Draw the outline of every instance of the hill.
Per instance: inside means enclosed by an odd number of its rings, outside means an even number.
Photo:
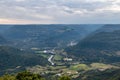
[[[44,66],[48,64],[48,61],[44,58],[40,56],[33,54],[22,51],[18,49],[6,46],[0,46],[0,74],[7,72],[17,70],[15,69],[24,68],[30,66],[40,65]]]
[[[0,35],[0,45],[7,43],[7,41],[4,37]]]
[[[77,78],[72,80],[120,80],[120,75],[119,77],[120,73],[120,70],[118,69],[107,69],[109,70],[102,71],[94,70],[92,71],[88,71],[82,74],[79,74],[81,75]]]
[[[1,23],[0,28],[0,34],[2,34],[3,33],[11,27],[13,26],[11,25],[2,25]]]
[[[53,47],[51,48],[56,47],[63,47],[61,48],[65,47],[72,42],[77,42],[82,39],[86,36],[100,27],[102,26],[100,25],[14,25],[8,29],[5,32],[4,30],[3,36],[7,39],[13,41],[14,43],[13,45],[16,47],[29,48],[33,48],[35,47],[40,48]]]
[[[74,56],[81,61],[90,62],[108,62],[106,63],[119,62],[120,60],[120,52],[119,54],[120,48],[120,25],[106,25],[104,26],[100,29],[95,32],[95,33],[90,35],[81,41],[75,46],[67,48],[66,50],[69,54],[70,55]]]

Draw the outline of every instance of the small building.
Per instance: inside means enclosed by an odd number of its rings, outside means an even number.
[[[55,54],[54,51],[50,50],[44,50],[43,53],[49,54],[53,54],[54,55]]]
[[[57,76],[63,76],[59,73],[57,74],[55,75]]]
[[[62,60],[67,61],[73,61],[73,59],[71,58],[65,58]]]

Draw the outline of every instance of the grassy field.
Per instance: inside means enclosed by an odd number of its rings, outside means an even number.
[[[54,57],[54,60],[62,60],[62,56],[58,54],[57,53]]]
[[[91,68],[94,69],[108,69],[113,68],[117,68],[117,67],[112,65],[100,63],[94,63],[90,64]]]
[[[90,68],[88,65],[84,64],[76,64],[78,65],[74,65],[69,68],[72,70],[78,70],[76,71],[81,70],[89,70]]]
[[[89,64],[80,64],[72,65],[69,67],[65,65],[61,66],[51,66],[49,65],[45,67],[37,65],[37,66],[27,68],[28,71],[39,74],[45,75],[49,74],[47,75],[51,74],[54,75],[54,76],[58,74],[63,75],[67,74],[68,75],[74,78],[78,77],[80,73],[81,73],[92,70],[96,70],[103,71],[109,69],[114,68],[114,69],[118,67],[109,64],[97,63],[90,63],[92,64],[87,65]]]
[[[112,65],[100,63],[93,63],[89,65],[83,64],[72,65],[70,68],[72,70],[78,70],[76,71],[82,70],[86,71],[87,70],[92,70],[96,69],[103,70],[114,68],[119,68],[117,67]]]

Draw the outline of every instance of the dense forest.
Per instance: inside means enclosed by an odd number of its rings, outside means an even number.
[[[114,29],[115,26],[109,27],[107,26],[109,25],[107,25],[103,27],[92,34],[88,36],[82,40],[76,45],[68,48],[66,48],[66,50],[69,54],[70,55],[76,56],[76,58],[79,58],[80,57],[82,61],[93,62],[98,62],[109,63],[120,62],[120,57],[118,52],[120,51],[120,35],[119,37],[120,33],[120,27],[119,29],[118,25],[116,25],[117,29],[116,28]],[[93,57],[95,58],[90,58]]]

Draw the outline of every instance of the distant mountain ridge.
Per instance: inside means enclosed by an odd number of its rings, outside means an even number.
[[[111,32],[116,30],[120,30],[120,24],[105,24],[107,25],[102,25],[104,26],[96,31],[97,32]]]
[[[27,48],[36,47],[64,47],[72,41],[78,41],[82,39],[89,34],[97,29],[101,27],[101,25],[14,25],[8,29],[3,33],[4,37],[16,43],[13,44],[17,47]]]
[[[0,44],[3,44],[8,41],[5,40],[5,38],[3,38],[0,34]]]

